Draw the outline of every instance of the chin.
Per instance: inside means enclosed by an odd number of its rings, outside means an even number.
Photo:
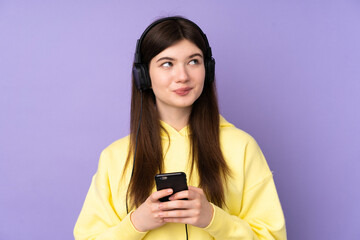
[[[192,107],[192,106],[195,101],[188,101],[190,102],[186,102],[175,104],[176,107],[183,108],[187,108]]]

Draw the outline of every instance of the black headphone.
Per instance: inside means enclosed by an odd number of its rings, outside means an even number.
[[[136,86],[138,90],[142,91],[151,88],[151,82],[148,69],[148,66],[141,61],[141,51],[140,47],[142,42],[146,35],[153,27],[162,22],[169,20],[180,20],[178,19],[184,20],[194,25],[198,30],[202,36],[206,46],[206,51],[204,54],[205,76],[205,83],[211,83],[214,81],[215,69],[215,61],[212,56],[212,52],[208,40],[206,36],[198,25],[191,21],[182,17],[165,17],[154,22],[148,26],[141,36],[137,41],[136,49],[135,53],[133,69],[132,68],[133,78]]]

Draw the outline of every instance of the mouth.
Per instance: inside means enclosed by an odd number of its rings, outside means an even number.
[[[183,96],[184,96],[188,94],[192,89],[193,88],[187,87],[183,88],[179,88],[173,91],[178,95]]]

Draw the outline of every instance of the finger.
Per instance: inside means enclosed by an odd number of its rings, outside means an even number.
[[[202,189],[197,188],[193,187],[190,187],[189,190],[182,191],[174,194],[174,195],[169,198],[171,200],[178,200],[186,198],[186,199],[191,200],[198,198],[202,197],[200,196],[205,196]]]
[[[168,199],[172,200],[178,200],[186,198],[189,199],[190,194],[189,190],[183,190],[185,191],[181,191],[174,194]]]
[[[192,219],[191,218],[187,218],[185,217],[183,218],[164,218],[163,221],[168,223],[172,222],[173,223],[177,223],[192,224],[190,223]]]
[[[173,191],[172,189],[162,189],[164,190],[160,190],[155,192],[150,195],[150,200],[153,202],[155,202],[159,200],[160,198],[171,195]]]
[[[194,207],[192,207],[193,203],[191,201],[187,200],[175,200],[173,201],[163,202],[159,204],[159,209],[167,211],[169,210],[180,209],[189,209]]]
[[[194,191],[200,194],[203,194],[204,193],[202,189],[200,188],[199,188],[192,186],[188,186],[189,190]]]
[[[161,211],[158,216],[164,219],[169,218],[187,218],[196,216],[199,212],[200,211],[194,210],[173,210],[169,211]]]

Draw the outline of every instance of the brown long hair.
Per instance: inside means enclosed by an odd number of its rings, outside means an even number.
[[[203,189],[209,201],[221,207],[225,203],[224,188],[227,176],[230,174],[230,170],[223,156],[220,148],[219,131],[219,113],[215,83],[214,81],[210,83],[205,82],[202,94],[193,104],[191,113],[189,119],[190,135],[191,163],[191,173],[195,164],[200,178],[199,187]],[[139,131],[137,136],[138,123],[140,119],[141,103],[141,92],[136,88],[133,78],[132,85],[131,110],[130,133],[130,142],[128,155],[124,171],[127,167],[131,166],[135,149],[136,141],[137,143],[136,157],[134,161],[133,174],[129,186],[128,191],[131,201],[131,206],[137,207],[143,203],[151,193],[155,183],[153,178],[157,173],[161,173],[163,169],[163,151],[160,133],[162,128],[160,124],[159,117],[156,107],[155,96],[151,88],[142,92],[143,97],[142,108],[142,117]],[[146,35],[142,42],[141,49],[142,62],[148,65],[153,57],[154,57],[165,49],[183,39],[189,40],[202,50],[203,54],[206,52],[206,44],[201,34],[194,23],[184,18],[177,18],[163,21],[154,26]]]

